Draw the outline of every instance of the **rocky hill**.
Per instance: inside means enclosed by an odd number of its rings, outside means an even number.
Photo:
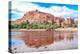
[[[25,13],[23,17],[21,19],[17,19],[15,22],[16,24],[20,24],[24,22],[29,21],[31,24],[32,22],[43,23],[45,21],[52,23],[54,22],[54,18],[55,18],[52,14],[48,13],[41,12],[37,10],[33,11],[30,11]]]
[[[32,11],[26,12],[22,18],[18,19],[12,23],[17,24],[22,24],[22,23],[27,21],[31,23],[35,22],[40,23],[44,23],[45,21],[51,23],[56,23],[56,24],[61,26],[70,25],[74,24],[74,19],[68,18],[66,18],[66,21],[64,18],[60,17],[56,17],[53,15],[49,13],[42,12],[37,10]]]

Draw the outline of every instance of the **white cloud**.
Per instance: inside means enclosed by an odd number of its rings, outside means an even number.
[[[39,5],[33,4],[29,2],[25,3],[27,2],[12,2],[12,11],[15,12],[20,15],[23,16],[25,12],[26,13],[28,11],[34,10],[38,9],[40,11],[50,13],[54,15],[55,16],[61,16],[65,18],[68,17],[73,17],[71,18],[77,17],[78,14],[76,10],[70,9],[65,6],[52,6],[48,8],[37,6]],[[21,11],[19,12],[17,12],[13,9],[19,10],[17,11]]]
[[[78,6],[78,0],[57,0],[59,1],[55,0],[45,0],[47,1],[43,0],[13,0],[14,1],[28,1],[37,2],[41,2],[50,3],[54,3],[67,4],[77,4]],[[12,0],[11,0],[11,1],[12,1]]]

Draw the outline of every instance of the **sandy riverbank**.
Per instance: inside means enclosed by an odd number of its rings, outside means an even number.
[[[78,28],[58,28],[54,30],[57,31],[74,31],[72,32],[78,31]]]
[[[57,31],[72,31],[74,32],[78,31],[78,28],[59,28],[55,29],[11,29],[12,32],[16,32],[14,31],[18,32],[22,31],[20,32],[29,31],[48,31],[52,30]]]

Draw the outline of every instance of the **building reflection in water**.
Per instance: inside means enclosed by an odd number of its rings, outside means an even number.
[[[31,46],[38,46],[38,47],[43,45],[47,45],[55,42],[59,42],[63,40],[70,41],[74,39],[75,38],[75,34],[74,33],[76,32],[68,31],[34,31],[36,32],[32,31],[26,31],[28,32],[23,32],[23,39],[26,45]]]
[[[74,32],[70,31],[65,31],[67,32],[61,31],[55,31],[54,34],[54,41],[57,42],[55,41],[67,40],[73,40],[75,35],[74,36]]]

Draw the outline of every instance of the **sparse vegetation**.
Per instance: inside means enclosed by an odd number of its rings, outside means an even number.
[[[35,23],[30,23],[27,21],[19,25],[15,24],[14,25],[10,25],[11,29],[17,29],[15,28],[20,29],[55,29],[61,27],[56,24],[49,23],[47,22],[41,23],[37,23],[33,22]]]

